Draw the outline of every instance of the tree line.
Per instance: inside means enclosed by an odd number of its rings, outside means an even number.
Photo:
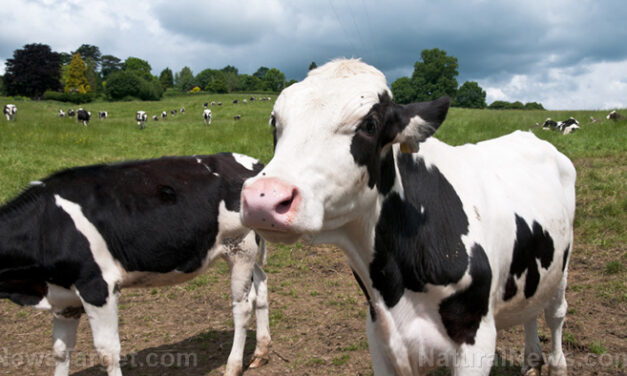
[[[46,44],[28,44],[14,51],[13,58],[7,59],[5,73],[0,82],[0,92],[5,94],[50,99],[80,103],[89,101],[98,96],[103,96],[110,100],[123,100],[129,98],[136,98],[144,100],[159,100],[166,91],[223,93],[238,92],[277,92],[297,81],[286,81],[285,75],[276,68],[260,67],[253,75],[239,73],[236,67],[228,65],[220,69],[207,68],[195,74],[186,66],[177,73],[166,67],[158,76],[153,76],[149,62],[137,57],[129,57],[123,61],[114,55],[102,55],[98,46],[83,44],[73,53],[55,52]],[[444,95],[451,97],[453,106],[469,108],[512,109],[544,109],[542,104],[534,102],[529,103],[498,101],[486,105],[486,93],[475,81],[466,81],[460,87],[456,78],[458,74],[458,62],[456,57],[447,55],[446,51],[436,48],[423,50],[414,66],[412,77],[401,77],[392,83],[391,88],[396,103],[407,103],[432,100]],[[317,68],[317,63],[311,62],[309,70]]]
[[[279,92],[286,86],[296,81],[286,82],[285,75],[276,68],[261,67],[252,75],[238,73],[238,68],[228,65],[221,69],[205,69],[195,75],[189,67],[185,67],[179,72],[173,72],[170,68],[166,68],[157,76],[152,76],[150,63],[138,57],[129,57],[124,60],[112,55],[102,55],[98,46],[84,44],[71,53],[54,51],[46,44],[35,43],[26,45],[14,51],[13,57],[7,60],[5,66],[5,74],[0,80],[0,92],[6,95],[50,99],[80,103],[87,102],[98,96],[103,96],[110,100],[120,100],[131,98],[146,100],[159,100],[167,89],[183,92],[195,92],[204,91],[212,93],[247,92]]]
[[[436,48],[432,49],[426,49],[421,52],[421,60],[414,63],[414,70],[411,77],[401,77],[392,83],[391,88],[395,102],[404,104],[413,102],[433,100],[445,95],[452,97],[452,105],[456,107],[470,108],[511,109],[544,109],[540,103],[532,102],[524,104],[518,101],[512,103],[504,101],[496,101],[488,106],[486,102],[486,93],[475,81],[467,81],[458,87],[458,62],[456,57],[447,55],[446,51]]]

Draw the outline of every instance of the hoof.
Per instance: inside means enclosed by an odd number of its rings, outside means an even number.
[[[229,367],[227,363],[227,365],[226,370],[224,374],[224,376],[241,376],[243,372],[241,365],[239,366],[233,366]]]
[[[249,368],[253,369],[254,368],[258,368],[268,363],[269,361],[269,359],[262,357],[255,356],[252,360],[249,366]]]

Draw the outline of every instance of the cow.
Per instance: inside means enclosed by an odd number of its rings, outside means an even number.
[[[72,109],[70,108],[67,113],[68,117],[73,117],[75,116],[75,112],[74,109]]]
[[[211,103],[211,106],[215,106],[216,104],[215,100],[214,102],[213,100]]]
[[[205,109],[203,112],[203,118],[206,125],[210,125],[212,120],[212,111],[209,109]]]
[[[183,107],[180,108],[180,112],[181,114],[185,113],[185,108]]]
[[[542,126],[543,128],[543,130],[547,130],[551,129],[554,130],[558,129],[558,122],[554,121],[549,116],[545,121]]]
[[[103,120],[107,118],[108,117],[108,113],[105,111],[99,111],[98,115],[100,120]]]
[[[170,111],[171,115],[174,116],[177,114],[177,110],[175,109],[174,109]]]
[[[58,112],[58,117],[65,117],[66,115],[66,113],[61,109],[59,109]]]
[[[237,99],[233,100],[232,104],[233,103],[234,104],[238,104],[238,100]]]
[[[9,121],[15,120],[16,115],[17,113],[17,109],[16,105],[12,104],[6,104],[4,107],[4,114],[8,122]]]
[[[616,121],[624,117],[615,111],[617,110],[614,110],[610,112],[606,117],[607,120],[612,120]]]
[[[157,115],[153,115],[152,117],[153,121],[159,121],[159,116]]]
[[[236,115],[232,118],[236,121],[240,120],[241,119],[241,115],[238,114]]]
[[[167,117],[167,111],[162,111],[161,116],[164,121]]]
[[[170,285],[190,280],[204,271],[211,263],[220,258],[227,260],[231,273],[232,308],[235,328],[233,345],[226,366],[226,375],[241,375],[247,327],[254,308],[257,319],[257,342],[252,367],[260,366],[267,357],[270,342],[266,277],[256,258],[263,259],[265,248],[263,241],[256,245],[254,232],[242,226],[238,212],[241,186],[245,178],[255,175],[262,167],[254,158],[236,154],[222,153],[205,156],[172,157],[70,168],[33,183],[26,191],[0,208],[0,297],[21,305],[51,311],[53,315],[53,353],[55,361],[55,375],[68,375],[71,353],[76,342],[77,328],[81,314],[85,312],[93,335],[93,342],[109,376],[120,375],[120,343],[118,331],[118,300],[122,288]]]
[[[222,106],[222,102],[220,101],[218,102],[217,103],[218,106]]]
[[[203,102],[203,107],[206,108],[208,108],[209,104],[209,102],[205,102],[204,104]]]
[[[139,129],[144,129],[145,127],[145,123],[147,119],[147,115],[145,111],[137,111],[136,115],[136,119]]]
[[[576,131],[580,128],[579,123],[575,118],[571,117],[570,118],[564,121],[559,122],[558,125],[558,130],[562,132],[565,135]]]
[[[269,241],[290,244],[301,238],[313,244],[331,243],[342,248],[369,305],[366,328],[375,375],[421,375],[434,366],[448,364],[456,375],[488,375],[494,359],[497,329],[524,324],[526,335],[524,370],[528,375],[539,374],[542,356],[536,319],[543,310],[552,335],[552,349],[548,361],[551,375],[566,375],[566,362],[561,345],[562,326],[566,312],[565,291],[568,259],[572,252],[576,173],[571,161],[549,143],[528,132],[519,131],[491,140],[453,147],[431,137],[445,119],[450,103],[448,96],[428,102],[400,105],[393,102],[383,73],[357,59],[334,60],[308,73],[306,79],[283,90],[276,100],[271,114],[275,143],[274,157],[259,174],[243,183],[241,213],[243,223]]]
[[[87,111],[82,108],[79,108],[76,113],[77,117],[77,122],[82,122],[83,126],[87,126],[91,118],[91,112]]]
[[[249,102],[245,99],[243,99],[242,102],[243,104],[247,104]]]

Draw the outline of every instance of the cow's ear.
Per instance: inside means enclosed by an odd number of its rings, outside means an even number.
[[[425,102],[412,103],[400,106],[392,106],[390,109],[396,113],[385,118],[391,123],[385,124],[396,133],[392,143],[400,143],[402,151],[406,153],[413,153],[418,151],[419,144],[435,133],[446,117],[450,103],[450,97],[444,96],[433,101]]]

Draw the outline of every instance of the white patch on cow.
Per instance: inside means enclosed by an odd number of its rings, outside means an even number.
[[[32,181],[28,184],[31,186],[36,186],[43,185],[45,184],[41,181],[37,180],[33,181]]]
[[[196,158],[197,163],[201,164],[202,162],[203,161],[199,158]]]
[[[249,156],[236,153],[232,153],[232,154],[234,158],[239,164],[252,171],[254,169],[254,165],[259,163],[260,162],[256,159]]]
[[[104,279],[110,286],[114,285],[122,280],[123,267],[114,259],[109,250],[105,240],[97,229],[85,216],[80,205],[65,199],[55,193],[55,203],[69,215],[73,221],[78,231],[85,236],[89,244],[92,255],[95,261],[100,268]]]

